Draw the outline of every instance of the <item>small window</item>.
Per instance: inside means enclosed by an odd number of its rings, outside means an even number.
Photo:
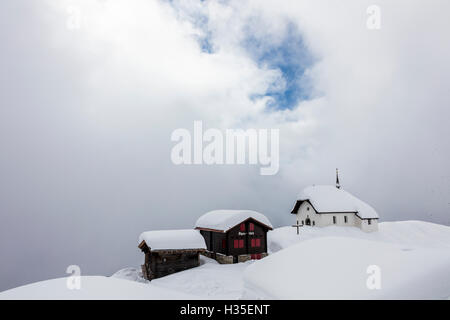
[[[333,216],[333,224],[336,224],[336,216]]]
[[[371,225],[371,219],[368,219],[368,224]]]
[[[310,209],[310,207],[307,207],[307,211],[311,210]]]
[[[240,240],[239,241],[239,248],[244,248],[244,240],[242,239]]]
[[[344,222],[347,223],[347,216],[344,216]]]
[[[315,226],[315,221],[312,222],[313,226]]]
[[[241,223],[240,226],[240,231],[244,232],[245,230],[245,223]]]
[[[225,249],[226,247],[226,240],[224,239],[222,239],[222,249]]]
[[[235,239],[233,242],[234,246],[234,248],[239,248],[239,240]]]
[[[251,223],[249,225],[249,231],[254,231],[254,225],[255,224]]]
[[[261,245],[261,239],[258,238],[254,240],[257,240],[255,241],[255,245],[256,247],[260,247]]]

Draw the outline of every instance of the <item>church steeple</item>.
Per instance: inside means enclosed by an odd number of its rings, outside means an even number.
[[[336,188],[339,189],[341,188],[339,181],[338,170],[338,168],[336,168]]]

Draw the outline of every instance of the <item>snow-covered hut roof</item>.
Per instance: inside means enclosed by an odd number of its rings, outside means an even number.
[[[195,249],[206,249],[205,241],[203,237],[198,230],[188,229],[183,229],[181,230],[163,230],[151,231],[143,232],[139,237],[139,246],[140,248],[143,242],[153,251],[158,250],[172,250]]]
[[[213,210],[202,215],[197,221],[195,225],[196,228],[205,229],[209,229],[221,231],[225,232],[234,227],[243,221],[252,218],[257,221],[266,226],[270,229],[274,229],[267,217],[260,213],[255,211],[249,210]]]
[[[309,186],[302,190],[297,199],[300,201],[309,201],[315,210],[319,213],[326,213],[353,212],[363,219],[375,219],[379,217],[375,209],[366,203],[344,190],[336,188],[335,186],[327,185],[319,185],[317,186]]]

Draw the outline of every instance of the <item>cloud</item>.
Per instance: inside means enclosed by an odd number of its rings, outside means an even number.
[[[67,265],[79,264],[83,274],[109,274],[122,267],[141,264],[142,258],[136,246],[138,233],[149,229],[190,228],[200,214],[208,210],[224,208],[248,208],[266,213],[275,225],[290,224],[290,208],[299,189],[309,184],[334,183],[334,168],[340,167],[342,186],[373,205],[384,220],[420,219],[449,224],[448,216],[450,183],[448,142],[449,94],[446,86],[450,73],[450,45],[446,39],[448,2],[432,0],[425,5],[418,1],[378,1],[382,15],[381,30],[368,30],[366,9],[371,3],[358,0],[339,3],[332,1],[72,1],[66,0],[38,6],[25,1],[3,2],[0,17],[7,27],[0,30],[2,41],[0,87],[0,176],[0,211],[4,222],[0,225],[0,252],[7,262],[0,266],[0,290],[45,278],[63,276]],[[171,134],[177,128],[193,129],[193,120],[202,120],[205,128],[280,128],[281,158],[279,175],[261,177],[256,166],[175,166],[170,162]],[[67,28],[74,11],[80,13],[79,28]],[[300,96],[288,97],[299,88],[304,91]]]

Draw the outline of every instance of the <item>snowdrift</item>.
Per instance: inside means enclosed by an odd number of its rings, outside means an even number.
[[[294,228],[290,227],[279,228],[269,233],[269,246],[274,254],[248,267],[244,274],[244,298],[281,299],[447,299],[450,295],[450,228],[430,223],[414,221],[380,223],[380,232],[367,234],[356,228],[340,227],[328,227],[322,228],[304,227],[298,236]],[[367,285],[369,277],[368,270],[369,266],[378,266],[380,271],[381,288],[370,290]]]
[[[416,247],[417,246],[439,248],[447,248],[450,252],[450,227],[432,223],[420,221],[399,221],[397,222],[385,222],[379,223],[379,229],[377,232],[369,233],[362,232],[359,228],[353,227],[328,226],[323,228],[315,227],[305,226],[300,229],[300,235],[296,235],[296,229],[292,227],[285,227],[277,228],[268,233],[268,247],[269,253],[273,253],[309,239],[331,236],[334,237],[346,237],[399,244]]]
[[[213,260],[201,256],[201,266],[148,282],[142,278],[140,268],[125,268],[115,273],[112,277],[94,276],[82,276],[80,290],[71,290],[66,287],[67,278],[63,278],[39,282],[6,291],[0,293],[0,299],[220,299],[264,298],[277,299],[446,299],[450,298],[450,227],[418,221],[380,222],[378,232],[366,233],[357,228],[331,226],[322,228],[314,227],[303,227],[297,236],[295,228],[289,227],[278,228],[268,233],[268,242],[271,253],[268,257],[261,260],[222,266]],[[373,265],[379,266],[381,274],[381,290],[369,290],[366,284],[368,277],[367,268]]]
[[[188,299],[195,299],[195,297],[167,289],[149,285],[142,283],[120,279],[115,277],[93,276],[82,276],[80,289],[69,289],[67,286],[67,278],[61,278],[38,282],[9,290],[0,293],[0,300],[13,300],[17,299],[32,300],[99,300],[104,299],[108,300],[149,299],[156,300],[171,299],[175,300]]]

